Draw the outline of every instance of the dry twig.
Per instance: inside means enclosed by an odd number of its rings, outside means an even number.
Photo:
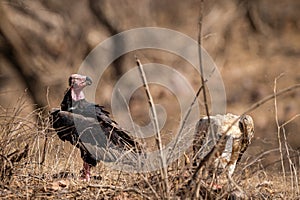
[[[199,66],[201,74],[201,82],[203,89],[203,95],[204,103],[206,114],[208,118],[208,123],[210,123],[209,109],[208,108],[207,98],[205,85],[204,72],[203,67],[202,50],[202,37],[201,39],[202,32],[203,14],[204,0],[201,0],[200,3],[200,10],[199,14],[198,29],[199,27],[198,34],[198,50],[199,62]]]
[[[140,73],[143,83],[144,88],[147,96],[149,105],[151,110],[152,117],[154,122],[154,127],[156,134],[155,141],[156,139],[156,144],[157,144],[160,155],[161,173],[164,185],[164,197],[168,199],[170,198],[169,189],[168,177],[166,161],[164,156],[163,151],[161,136],[156,110],[154,106],[154,102],[151,94],[143,67],[139,59],[136,56],[136,62],[139,68]]]

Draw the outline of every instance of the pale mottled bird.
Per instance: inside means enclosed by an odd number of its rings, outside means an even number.
[[[228,169],[228,176],[233,174],[237,164],[248,147],[254,135],[254,123],[252,117],[248,115],[239,116],[228,113],[229,114],[223,115],[210,116],[209,121],[207,117],[205,117],[199,120],[196,126],[195,133],[195,138],[193,147],[196,164],[205,158],[209,154],[213,151],[215,151],[211,158],[206,165],[206,166],[210,168],[209,171],[217,170],[215,171],[220,172]]]

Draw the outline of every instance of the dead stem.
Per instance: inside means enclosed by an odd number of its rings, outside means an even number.
[[[159,127],[158,119],[152,96],[150,92],[149,86],[147,80],[143,67],[139,59],[136,56],[136,62],[139,68],[140,73],[143,83],[144,88],[148,99],[148,101],[152,115],[152,116],[154,123],[154,127],[156,134],[156,138],[155,136],[157,146],[160,153],[161,169],[161,173],[164,185],[164,198],[170,199],[169,188],[169,186],[167,168],[166,161],[163,153],[163,149],[162,144],[161,135]]]

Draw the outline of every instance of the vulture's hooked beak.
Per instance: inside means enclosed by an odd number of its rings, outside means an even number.
[[[92,79],[90,77],[86,76],[86,81],[85,79],[86,85],[91,85],[92,83]]]

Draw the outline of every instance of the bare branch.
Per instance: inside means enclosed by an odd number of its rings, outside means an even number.
[[[151,94],[143,67],[139,59],[136,58],[136,62],[139,68],[140,73],[143,83],[144,88],[147,96],[149,105],[151,110],[152,116],[154,122],[154,126],[156,133],[156,138],[155,136],[156,142],[160,153],[161,167],[161,172],[164,183],[164,188],[165,196],[168,200],[169,198],[169,187],[168,178],[166,161],[164,158],[161,136],[156,110],[154,106],[154,102]]]
[[[281,131],[280,130],[279,122],[278,117],[277,100],[277,80],[281,77],[282,73],[279,77],[275,78],[274,83],[273,94],[274,92],[274,103],[275,115],[275,119],[277,127],[277,135],[278,139],[279,149],[281,159],[282,173],[283,171],[284,184],[286,184],[285,181],[286,181],[286,177],[284,163],[282,148],[282,144],[280,134]]]
[[[200,0],[200,9],[199,16],[198,29],[199,27],[198,34],[198,48],[199,64],[201,75],[201,82],[203,91],[203,95],[204,103],[206,114],[208,118],[208,123],[210,123],[209,109],[208,108],[207,97],[205,85],[204,72],[203,67],[202,50],[202,37],[201,39],[202,32],[203,14],[204,0]]]

